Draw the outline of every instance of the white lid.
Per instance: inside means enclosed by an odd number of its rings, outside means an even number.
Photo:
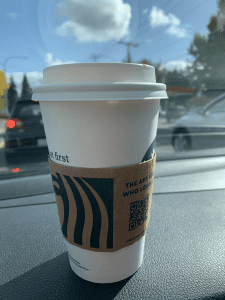
[[[76,63],[72,64],[65,64],[48,67],[43,70],[43,85],[33,88],[32,100],[44,101],[48,100],[49,101],[77,100],[81,101],[96,100],[123,100],[146,99],[163,99],[168,98],[166,91],[166,85],[161,83],[156,83],[155,72],[155,68],[152,66],[142,64],[126,63]]]

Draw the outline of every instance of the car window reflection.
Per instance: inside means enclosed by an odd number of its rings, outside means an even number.
[[[207,110],[211,113],[225,113],[225,99],[222,100],[214,105],[210,108]]]
[[[40,108],[37,104],[35,105],[30,105],[26,107],[22,108],[21,109],[19,113],[19,114],[21,117],[26,116],[37,116],[41,114],[41,112]]]

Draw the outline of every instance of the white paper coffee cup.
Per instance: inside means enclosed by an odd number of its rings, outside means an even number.
[[[134,165],[151,159],[154,155],[155,142],[157,129],[160,100],[167,98],[165,84],[156,84],[155,69],[151,66],[139,64],[117,63],[82,63],[61,65],[45,68],[43,74],[43,86],[33,88],[32,100],[39,100],[40,104],[50,157],[52,161],[61,165],[88,168],[110,168]],[[120,281],[130,276],[140,268],[143,260],[145,235],[134,244],[114,252],[97,252],[81,249],[65,241],[68,251],[71,268],[77,275],[86,280],[98,283],[108,283]]]

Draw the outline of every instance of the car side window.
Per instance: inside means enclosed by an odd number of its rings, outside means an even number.
[[[216,104],[212,106],[213,107],[209,109],[210,113],[225,113],[225,99],[223,99],[217,103]]]

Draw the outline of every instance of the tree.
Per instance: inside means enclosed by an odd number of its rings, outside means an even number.
[[[13,78],[11,75],[10,87],[8,91],[8,109],[9,113],[10,113],[15,103],[18,98],[18,94],[17,93],[15,84],[13,80]]]
[[[27,80],[26,74],[24,74],[24,76],[22,84],[22,89],[21,98],[30,98],[31,100],[32,94],[32,89],[31,89]]]
[[[165,75],[166,81],[166,85],[172,87],[181,87],[185,88],[187,87],[191,87],[191,84],[188,78],[183,75],[182,72],[179,72],[176,70],[172,71],[167,71]]]
[[[5,95],[6,95],[8,88],[9,90],[9,85],[7,81],[7,79],[3,71],[0,70],[0,110],[5,109],[6,104],[5,103]]]
[[[162,70],[161,69],[161,63],[155,64],[151,62],[152,61],[145,59],[141,59],[143,60],[138,61],[138,64],[144,64],[153,66],[155,68],[156,82],[159,83],[164,83],[165,81],[165,76]]]
[[[189,73],[189,77],[192,81],[195,88],[199,90],[215,88],[213,89],[224,89],[225,85],[225,22],[221,19],[221,15],[224,16],[225,6],[225,0],[219,0],[218,5],[219,11],[217,16],[212,16],[208,25],[207,26],[209,32],[208,36],[203,36],[198,33],[195,34],[194,39],[190,46],[188,50],[190,54],[194,57],[194,61],[188,69]],[[220,16],[219,23],[218,20],[219,15]]]

